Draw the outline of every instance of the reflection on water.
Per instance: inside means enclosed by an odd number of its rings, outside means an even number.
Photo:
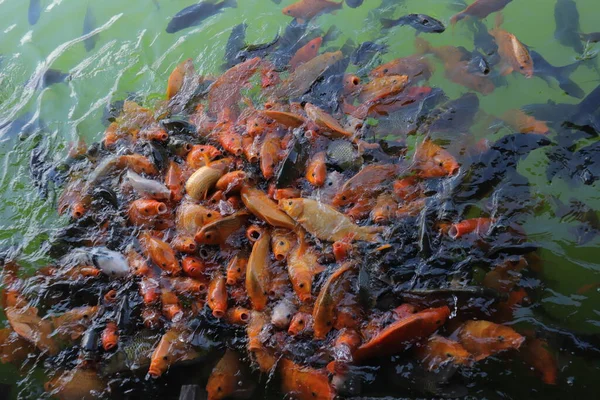
[[[4,17],[0,23],[0,193],[0,242],[3,257],[17,260],[23,277],[38,274],[24,282],[4,270],[5,293],[21,293],[33,308],[11,317],[11,301],[23,307],[17,295],[2,298],[13,328],[2,330],[2,383],[13,398],[40,398],[46,390],[58,389],[63,398],[80,397],[76,391],[111,388],[112,397],[178,398],[181,385],[197,384],[203,389],[214,365],[245,373],[234,395],[238,398],[280,398],[280,387],[291,389],[298,364],[323,369],[332,358],[340,365],[327,379],[344,396],[535,398],[590,394],[597,390],[600,344],[598,241],[600,97],[596,16],[600,9],[594,0],[517,0],[478,1],[483,6],[466,8],[472,1],[404,0],[326,2],[322,8],[286,0],[146,1],[3,0],[0,5]],[[282,174],[262,164],[235,166],[258,178],[258,188],[268,191],[267,177],[289,191],[275,194],[311,197],[333,204],[364,225],[377,224],[388,227],[383,237],[389,248],[361,244],[356,246],[363,269],[344,279],[366,313],[360,339],[363,344],[411,313],[393,308],[403,303],[419,309],[450,307],[432,316],[448,320],[426,346],[390,357],[389,352],[368,348],[353,352],[332,342],[314,341],[310,335],[291,340],[277,324],[296,326],[313,312],[298,303],[299,293],[288,286],[285,302],[276,302],[275,325],[260,336],[265,346],[283,357],[276,372],[250,371],[246,332],[213,318],[214,303],[186,322],[186,332],[139,327],[157,316],[139,308],[145,298],[139,278],[116,281],[93,277],[99,271],[128,275],[120,259],[131,239],[129,203],[134,197],[119,184],[121,163],[134,170],[141,165],[125,158],[128,151],[145,155],[164,176],[171,160],[178,160],[199,125],[220,122],[222,109],[248,108],[248,101],[261,110],[268,99],[276,108],[264,114],[284,127],[333,131],[335,137],[290,146],[280,159]],[[98,144],[112,122],[149,127],[138,121],[144,110],[123,111],[125,100],[158,111],[149,118],[169,131],[169,144],[148,141],[107,151]],[[334,271],[347,243],[305,224],[310,250],[327,271],[315,273],[313,297],[330,287],[332,295],[338,292]],[[227,102],[233,88],[217,92],[209,86],[230,67],[251,62],[255,56],[269,60],[253,78],[232,74],[224,84],[243,88],[238,100]],[[153,349],[174,331],[170,352],[178,359],[171,371],[156,381],[146,377]],[[171,114],[165,119],[163,99],[171,71],[189,57],[199,78],[171,90],[183,93],[166,108]],[[478,346],[472,343],[482,327],[462,322],[485,318],[511,327],[506,331],[486,330],[485,337],[503,337],[501,345]],[[93,213],[75,222],[68,193],[88,190]],[[165,187],[147,182],[148,170],[141,169],[127,179],[157,197]],[[118,323],[117,351],[98,351],[109,322]],[[36,330],[55,330],[48,342],[33,345],[15,319]],[[230,253],[209,246],[202,257],[224,267],[235,265]],[[214,211],[231,216],[236,206],[224,201]],[[304,378],[326,395],[322,377]],[[436,361],[434,355],[443,350],[452,355],[452,363]],[[96,369],[74,368],[78,362],[94,362],[102,358]],[[351,142],[344,135],[360,131],[362,142]],[[249,307],[256,303],[230,297],[230,303]],[[223,355],[223,342],[243,356]],[[460,342],[467,357],[444,341]],[[114,290],[117,302],[108,307],[106,295]],[[86,269],[64,255],[89,261]],[[227,142],[208,141],[228,153]],[[252,248],[244,238],[238,245],[250,254]],[[301,65],[315,58],[321,61],[309,69]],[[55,210],[66,204],[70,209],[60,217]],[[360,366],[345,366],[351,354]],[[204,114],[195,108],[199,101],[208,106]],[[384,344],[389,351],[402,339],[398,339]],[[288,97],[303,104],[288,108]],[[94,245],[94,252],[72,250]],[[398,80],[397,75],[407,75],[411,84]],[[495,353],[504,346],[520,350]],[[49,380],[44,371],[59,372]],[[341,315],[352,307],[342,303]],[[53,356],[37,357],[41,349]],[[55,340],[67,349],[59,353]]]

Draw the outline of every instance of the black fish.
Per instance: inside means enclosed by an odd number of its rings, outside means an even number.
[[[222,67],[226,70],[232,67],[237,64],[236,55],[242,50],[245,45],[245,39],[247,26],[245,23],[241,23],[233,28],[229,37],[225,50],[225,54],[224,56],[225,62]]]
[[[95,15],[91,6],[88,5],[84,19],[83,26],[83,35],[87,35],[96,28],[96,22]],[[97,40],[97,35],[92,35],[92,36],[84,40],[84,45],[87,52],[91,51],[95,47]]]
[[[356,8],[362,5],[364,1],[365,0],[346,0],[346,3],[348,7],[352,8]]]
[[[479,75],[485,76],[489,75],[491,71],[491,67],[489,63],[486,58],[477,51],[474,51],[468,63],[467,68],[469,73]]]
[[[549,83],[551,78],[557,81],[561,89],[570,96],[578,98],[583,98],[585,93],[575,82],[570,79],[570,75],[582,64],[579,61],[562,67],[557,67],[552,65],[541,55],[535,51],[531,50],[530,51],[534,66],[534,75]]]
[[[582,224],[569,231],[575,234],[578,244],[581,245],[585,244],[594,238],[600,231],[600,219],[597,212],[584,203],[576,199],[570,199],[568,206],[562,203],[559,199],[552,197],[557,207],[555,213],[556,217],[560,218],[560,222],[579,222]]]
[[[28,112],[18,117],[17,119],[9,121],[0,121],[0,140],[19,136],[23,139],[45,128],[45,124],[39,119],[34,117],[32,113]]]
[[[28,13],[28,20],[30,25],[35,25],[38,21],[40,17],[41,13],[41,0],[30,0],[29,4]]]
[[[360,44],[354,51],[351,56],[351,61],[353,65],[360,66],[364,66],[369,64],[374,57],[378,54],[386,54],[388,47],[386,44],[379,44],[369,41],[367,41]]]
[[[569,174],[572,179],[577,178],[586,185],[591,185],[600,178],[600,142],[596,142],[588,146],[582,148],[573,154],[568,166]]]
[[[400,25],[410,25],[418,31],[428,33],[441,33],[445,31],[445,27],[442,22],[430,16],[423,14],[408,14],[410,15],[403,16],[396,20],[382,18],[381,21],[383,28],[391,28]]]
[[[228,7],[237,8],[237,0],[223,0],[222,2],[218,3],[203,1],[197,4],[185,8],[176,14],[169,23],[166,29],[166,33],[174,33],[187,28],[201,24],[205,19],[213,15],[220,13],[223,9]]]
[[[330,66],[312,86],[309,92],[301,98],[301,102],[306,101],[319,107],[329,113],[334,113],[339,110],[341,103],[341,98],[344,82],[344,75],[350,60],[346,57]]]
[[[236,54],[235,59],[236,63],[241,63],[253,58],[257,57],[264,58],[273,52],[279,42],[281,38],[278,32],[272,41],[266,43],[245,45],[245,47]]]
[[[580,34],[581,41],[582,40],[587,42],[588,41],[593,43],[600,42],[600,32],[592,32],[594,33],[584,34]]]
[[[562,45],[573,48],[579,55],[585,50],[579,36],[580,29],[579,18],[579,13],[575,1],[571,0],[557,0],[554,11],[556,27],[554,36]]]
[[[37,88],[46,88],[50,86],[55,84],[64,82],[66,79],[70,78],[70,74],[61,71],[56,69],[48,69],[43,75],[38,83]]]
[[[486,56],[486,60],[493,66],[497,64],[500,60],[498,52],[498,47],[494,38],[489,32],[487,26],[478,19],[471,19],[474,27],[474,42],[475,48],[479,50]]]
[[[457,99],[448,102],[436,109],[428,116],[427,120],[419,129],[419,133],[431,132],[429,133],[442,132],[463,132],[468,130],[473,123],[474,118],[479,108],[479,99],[476,94],[469,92]]]

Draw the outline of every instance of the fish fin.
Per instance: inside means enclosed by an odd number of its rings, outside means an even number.
[[[585,95],[585,93],[581,87],[576,83],[570,79],[567,79],[559,81],[559,87],[567,94],[572,97],[579,98],[577,99],[582,99]]]
[[[327,269],[325,267],[319,264],[317,264],[313,266],[312,271],[313,275],[315,275],[323,272]]]
[[[389,29],[397,25],[402,25],[399,20],[387,19],[388,18],[384,18],[380,19],[381,24],[384,29]]]
[[[503,24],[504,20],[503,14],[500,12],[498,12],[495,19],[495,27],[498,28]]]
[[[431,47],[430,43],[426,40],[418,36],[415,40],[415,47],[417,51],[418,54],[425,54],[430,52],[431,51]]]
[[[452,26],[456,25],[457,22],[463,19],[467,16],[465,13],[461,12],[451,17],[450,22]]]

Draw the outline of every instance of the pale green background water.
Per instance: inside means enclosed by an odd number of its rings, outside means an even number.
[[[57,159],[64,157],[66,146],[82,137],[89,143],[100,139],[104,128],[100,122],[103,109],[109,101],[123,99],[130,91],[154,98],[163,96],[168,75],[175,65],[191,56],[199,73],[207,75],[219,74],[225,47],[231,27],[245,21],[248,25],[247,38],[249,42],[267,42],[291,20],[279,11],[293,1],[285,0],[278,6],[269,0],[238,0],[239,7],[210,18],[201,25],[173,34],[166,34],[165,28],[170,18],[181,9],[191,4],[193,0],[42,0],[42,13],[38,24],[30,26],[27,19],[28,0],[0,0],[0,121],[13,119],[27,112],[35,113],[48,124],[52,151]],[[600,294],[596,289],[583,295],[576,294],[577,289],[586,284],[600,281],[600,239],[596,238],[583,246],[578,246],[564,224],[552,216],[551,203],[544,200],[548,195],[555,195],[565,202],[574,196],[596,209],[600,208],[599,183],[571,190],[559,179],[547,183],[545,174],[546,156],[539,149],[520,165],[519,171],[530,179],[533,190],[546,206],[527,222],[526,229],[532,240],[541,244],[544,261],[544,308],[567,328],[583,332],[600,332]],[[19,245],[23,247],[22,262],[29,265],[42,265],[45,261],[39,247],[49,232],[67,221],[56,219],[54,196],[42,202],[30,181],[28,167],[32,139],[15,137],[0,137],[0,245]],[[574,61],[576,54],[569,48],[561,46],[554,38],[554,0],[515,0],[506,7],[504,27],[555,65],[565,65]],[[483,111],[499,116],[507,109],[533,103],[545,103],[548,99],[569,103],[578,102],[540,80],[513,75],[508,77],[508,86],[499,88],[490,96],[480,98]],[[368,18],[369,11],[380,4],[380,0],[366,0],[359,9],[347,8],[318,18],[314,23],[325,30],[334,23],[344,34],[333,44],[340,45],[349,37],[358,43],[381,37],[379,24]],[[447,23],[458,7],[452,1],[436,0],[406,0],[396,16],[412,12],[427,13]],[[411,28],[395,28],[388,33],[389,53],[384,56],[383,61],[412,54],[415,35]],[[449,44],[472,48],[472,34],[463,23],[441,35],[425,35],[434,45]],[[599,30],[600,4],[597,0],[577,0],[583,32]],[[48,67],[71,73],[70,81],[40,90],[24,84],[33,76],[40,76]],[[88,6],[93,8],[99,33],[97,45],[90,53],[86,52],[81,38],[84,15]],[[593,69],[583,67],[571,76],[587,93],[598,85],[600,77]],[[430,84],[443,88],[451,99],[458,97],[465,89],[446,80],[439,62]],[[11,368],[0,367],[0,382],[14,383],[16,376]],[[479,137],[490,135],[494,130],[483,129],[472,132]],[[490,28],[493,24],[493,16],[485,22]]]

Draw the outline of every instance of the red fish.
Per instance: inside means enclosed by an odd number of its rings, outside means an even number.
[[[303,23],[322,13],[329,12],[342,8],[343,1],[337,2],[326,0],[300,0],[295,3],[282,9],[283,14],[296,18],[299,23]]]
[[[467,17],[475,17],[481,19],[486,18],[490,14],[502,10],[506,5],[513,0],[477,0],[471,4],[461,12],[453,16],[450,21],[452,25],[456,24],[459,21]]]
[[[476,361],[484,359],[491,355],[510,349],[519,349],[525,340],[525,338],[508,326],[500,325],[487,321],[480,320],[478,321],[467,321],[461,328],[458,336],[461,344],[465,348],[473,355]]]
[[[382,65],[372,70],[369,75],[372,77],[379,77],[395,75],[407,75],[410,81],[414,83],[420,80],[428,80],[431,76],[434,69],[428,59],[421,55],[413,55],[407,57],[396,59]]]
[[[429,139],[426,139],[417,149],[414,156],[415,162],[415,167],[419,172],[419,176],[422,178],[431,178],[451,176],[457,173],[460,167],[456,160],[449,152],[437,145]]]
[[[314,58],[318,53],[320,47],[324,38],[318,37],[313,39],[299,49],[297,51],[294,55],[290,61],[290,66],[292,70],[296,69],[299,65],[304,63]]]
[[[456,239],[465,235],[475,232],[479,234],[483,234],[488,231],[491,225],[495,221],[491,218],[474,218],[472,219],[468,219],[452,225],[449,230],[448,234],[452,239]]]
[[[217,116],[225,109],[237,108],[238,104],[241,100],[241,95],[240,90],[254,74],[260,65],[261,59],[257,57],[246,61],[233,67],[224,73],[211,85],[208,96],[209,104],[209,111],[213,116]]]

